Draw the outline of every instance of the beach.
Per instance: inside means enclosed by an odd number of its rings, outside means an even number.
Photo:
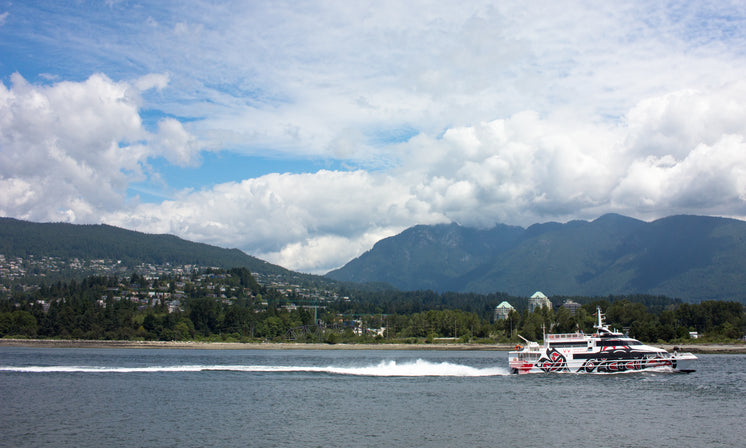
[[[47,339],[0,339],[0,346],[9,347],[72,348],[115,348],[138,349],[202,349],[225,350],[402,350],[508,351],[513,349],[513,344],[468,344],[461,343],[407,344],[401,343],[359,344],[295,343],[276,343],[272,342],[262,343],[171,341],[123,341],[101,340],[69,340]],[[679,352],[685,352],[713,354],[746,354],[746,344],[696,344],[676,345],[664,344],[658,345],[671,353],[676,346]]]

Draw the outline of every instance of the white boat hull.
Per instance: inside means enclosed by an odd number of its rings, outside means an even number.
[[[637,340],[609,329],[603,322],[603,313],[597,308],[598,323],[594,326],[598,331],[593,334],[576,333],[560,334],[545,334],[543,347],[536,342],[521,338],[527,343],[527,347],[516,346],[516,350],[509,352],[509,365],[513,373],[523,374],[530,373],[557,373],[561,372],[582,373],[614,373],[649,370],[679,372],[694,372],[697,357],[690,353],[670,353],[663,349],[643,344]]]
[[[626,348],[592,353],[586,352],[573,352],[569,350],[560,350],[549,348],[538,352],[527,350],[509,352],[509,363],[512,372],[520,374],[533,373],[614,373],[637,371],[688,372],[695,372],[697,357],[690,353],[670,354],[664,351],[656,352],[630,350]]]

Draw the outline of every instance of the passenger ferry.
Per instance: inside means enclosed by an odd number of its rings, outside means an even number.
[[[598,307],[598,322],[594,326],[596,333],[545,334],[543,347],[518,335],[526,342],[525,346],[516,346],[514,351],[509,351],[509,363],[511,372],[516,374],[562,372],[583,373],[615,373],[631,371],[649,371],[694,372],[697,357],[691,353],[678,353],[677,349],[670,353],[663,349],[644,344],[619,332],[611,330],[604,324],[604,316]]]

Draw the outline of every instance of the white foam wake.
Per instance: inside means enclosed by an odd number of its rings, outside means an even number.
[[[507,369],[498,367],[480,368],[446,362],[434,363],[424,360],[419,359],[413,362],[398,363],[395,361],[383,361],[376,365],[357,367],[328,367],[330,373],[365,376],[392,376],[413,377],[436,376],[465,377],[477,377],[507,375],[508,373]]]
[[[120,367],[90,366],[0,366],[0,372],[43,373],[166,373],[213,371],[255,372],[304,372],[377,377],[480,377],[509,375],[507,369],[498,367],[480,368],[446,362],[435,363],[419,359],[412,362],[383,361],[376,365],[360,366],[303,366],[235,365],[190,365],[168,366]]]

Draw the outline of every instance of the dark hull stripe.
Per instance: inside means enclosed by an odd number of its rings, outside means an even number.
[[[589,353],[581,353],[571,354],[573,359],[595,359],[618,360],[638,360],[650,357],[656,357],[661,356],[655,352],[639,352],[627,351],[621,350],[623,351],[613,351]]]

